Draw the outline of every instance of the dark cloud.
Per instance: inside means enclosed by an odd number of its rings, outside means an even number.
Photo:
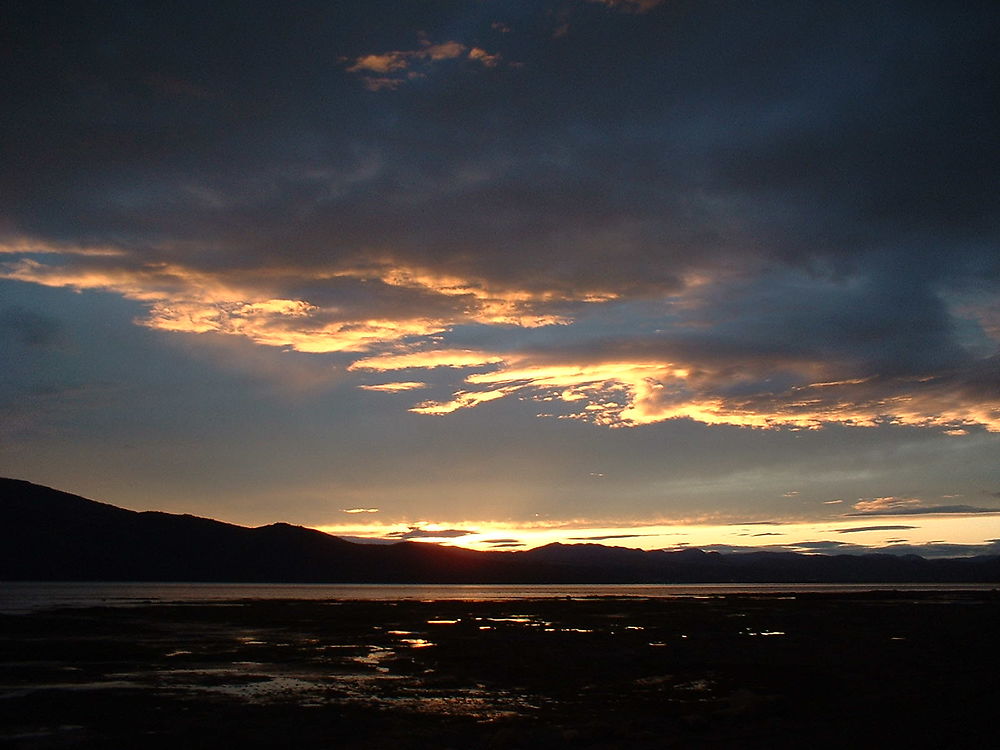
[[[869,551],[901,555],[916,555],[927,558],[947,558],[1000,555],[1000,543],[996,540],[988,540],[981,544],[964,544],[940,542],[930,542],[919,544],[909,544],[904,540],[892,540],[892,546],[873,549]]]
[[[58,319],[29,310],[19,306],[7,306],[0,309],[0,335],[8,335],[23,346],[29,347],[46,348],[58,345],[63,342],[65,333],[63,327]]]
[[[307,265],[379,246],[440,267],[524,284],[599,281],[619,289],[671,287],[682,270],[772,260],[852,272],[867,254],[908,280],[946,267],[950,273],[997,271],[975,243],[985,238],[994,204],[986,175],[997,163],[991,130],[991,6],[983,3],[957,11],[906,4],[879,10],[851,3],[821,9],[794,3],[765,12],[735,3],[724,12],[698,5],[636,17],[598,12],[578,13],[557,57],[535,36],[550,9],[528,11],[506,2],[489,8],[361,2],[299,5],[293,12],[241,6],[237,25],[227,4],[184,13],[143,3],[19,11],[8,26],[11,56],[6,69],[12,100],[8,145],[9,221],[26,233],[136,242],[212,242],[215,258],[265,261],[277,245]],[[469,49],[503,43],[496,51],[524,66],[510,71],[468,70],[416,79],[399,91],[364,92],[342,61],[417,45],[415,28],[437,44],[452,41]],[[489,28],[499,18],[517,19],[516,33],[499,35]],[[931,248],[953,232],[965,241],[944,251]],[[904,225],[908,248],[890,246]],[[387,20],[376,29],[371,13]]]
[[[867,511],[862,511],[844,514],[846,516],[858,517],[863,516],[884,516],[942,514],[987,514],[1000,513],[1000,509],[963,505],[921,506],[914,506],[892,507]]]
[[[640,537],[661,536],[661,534],[612,534],[608,535],[575,536],[567,538],[572,541],[598,541],[616,539],[636,538]]]
[[[936,541],[919,544],[908,544],[905,539],[888,540],[889,546],[872,547],[836,541],[822,540],[794,543],[783,545],[745,546],[721,544],[703,545],[698,547],[706,552],[735,553],[766,552],[783,553],[831,554],[838,555],[842,554],[859,555],[869,554],[916,555],[927,558],[950,558],[1000,554],[1000,540],[988,540],[981,544],[961,544]]]
[[[453,529],[432,530],[419,527],[411,527],[406,531],[390,532],[387,537],[404,540],[416,539],[451,538],[457,538],[477,533],[475,530]]]
[[[842,534],[863,532],[897,530],[920,528],[915,526],[901,525],[884,525],[882,526],[873,526],[857,527],[845,529],[839,529],[838,533]]]
[[[845,547],[852,546],[844,542],[836,541],[825,541],[809,541],[797,542],[791,545],[792,547],[812,551],[835,550],[840,550]]]

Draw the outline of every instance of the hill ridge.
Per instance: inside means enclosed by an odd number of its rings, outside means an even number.
[[[354,583],[751,583],[894,582],[1000,582],[1000,556],[927,560],[918,556],[866,555],[807,555],[786,552],[716,553],[692,548],[680,551],[649,551],[589,543],[577,544],[555,543],[525,551],[483,551],[404,541],[382,545],[358,544],[317,530],[280,521],[257,527],[246,527],[188,514],[130,510],[17,479],[0,479],[0,580],[68,580]]]

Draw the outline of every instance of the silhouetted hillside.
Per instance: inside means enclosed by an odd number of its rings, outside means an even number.
[[[279,523],[253,529],[188,515],[131,511],[19,480],[0,479],[0,580],[36,580],[421,583],[563,583],[840,582],[1000,582],[1000,556],[942,560],[880,554],[831,556],[765,552],[732,554],[687,550],[679,552],[647,551],[590,544],[569,545],[555,544],[521,552],[484,552],[412,542],[383,545],[356,544],[312,529]]]

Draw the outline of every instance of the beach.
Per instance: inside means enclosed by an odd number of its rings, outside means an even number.
[[[826,747],[866,744],[938,748],[988,746],[995,740],[995,707],[1000,696],[1000,596],[994,591],[885,591],[764,593],[679,597],[571,597],[478,601],[252,599],[65,608],[0,615],[0,748],[183,747],[491,748]]]

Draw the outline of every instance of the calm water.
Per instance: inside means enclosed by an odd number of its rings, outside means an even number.
[[[253,599],[342,600],[436,600],[495,601],[538,598],[627,597],[699,597],[746,593],[844,592],[879,590],[909,590],[972,591],[998,588],[995,584],[704,584],[697,585],[679,584],[503,585],[268,584],[170,583],[17,582],[0,582],[0,614],[25,613],[50,608],[104,606],[132,606],[166,603],[217,603]]]

